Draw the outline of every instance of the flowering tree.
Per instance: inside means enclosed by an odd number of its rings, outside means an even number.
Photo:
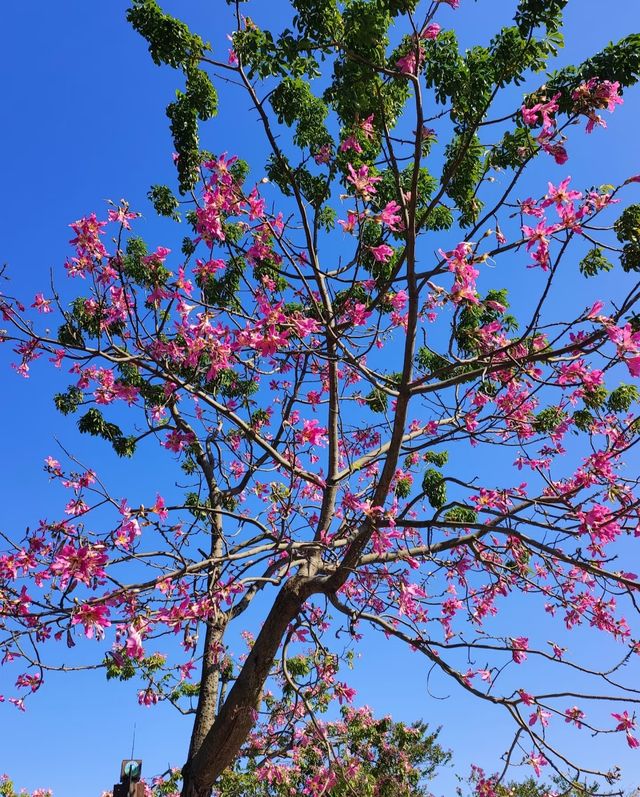
[[[8,775],[4,774],[0,776],[0,794],[3,797],[52,797],[51,791],[44,789],[37,789],[29,796],[23,789],[19,794],[16,792],[13,784]]]
[[[570,131],[597,135],[640,73],[640,36],[632,35],[582,63],[536,79],[563,41],[560,32],[565,0],[519,0],[513,21],[488,43],[462,53],[445,19],[458,0],[292,0],[290,26],[277,36],[245,16],[249,3],[229,2],[230,51],[222,57],[152,0],[133,0],[128,20],[147,39],[153,60],[184,72],[185,87],[167,109],[175,145],[180,198],[164,185],[149,193],[157,213],[186,222],[181,254],[138,237],[138,215],[124,201],[75,222],[66,272],[78,294],[68,302],[55,287],[32,300],[33,316],[10,294],[2,297],[3,340],[17,352],[16,370],[25,377],[38,358],[70,374],[70,388],[54,397],[61,413],[79,413],[78,430],[103,439],[123,458],[154,444],[190,484],[185,493],[168,483],[154,495],[113,495],[97,473],[73,460],[46,459],[46,472],[70,492],[61,518],[10,538],[0,560],[0,644],[3,664],[16,668],[18,693],[7,698],[21,708],[55,664],[55,641],[73,646],[82,636],[96,643],[108,678],[141,678],[140,703],[171,702],[195,719],[181,786],[184,797],[205,797],[228,768],[248,754],[257,778],[312,795],[323,795],[337,776],[347,786],[370,773],[316,716],[332,700],[350,704],[355,693],[339,672],[366,627],[404,643],[456,686],[512,717],[514,732],[496,775],[475,774],[476,794],[498,795],[512,763],[575,780],[583,774],[614,783],[618,772],[567,759],[553,735],[566,726],[590,734],[616,733],[636,748],[634,706],[640,702],[630,670],[640,649],[631,625],[637,608],[638,577],[626,569],[640,531],[633,458],[640,428],[634,413],[640,369],[640,320],[635,314],[640,264],[640,205],[618,205],[640,179],[631,175],[623,185],[581,189],[566,179],[524,196],[519,191],[530,163],[568,160]],[[216,79],[227,81],[248,99],[269,151],[266,167],[200,149],[198,126],[217,111]],[[579,626],[612,639],[620,655],[605,667],[572,647],[568,630]],[[310,727],[332,763],[308,773],[304,757]],[[587,306],[574,286],[588,277],[596,287],[612,268],[619,278]],[[553,687],[527,686],[534,660]],[[521,288],[511,297],[506,288],[516,273]],[[252,634],[245,617],[261,617]]]

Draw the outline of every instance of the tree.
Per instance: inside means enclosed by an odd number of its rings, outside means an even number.
[[[45,654],[57,640],[72,646],[82,637],[107,646],[101,662],[109,678],[141,678],[140,703],[170,702],[195,716],[188,757],[182,771],[183,797],[207,797],[224,772],[268,740],[262,775],[279,749],[290,754],[305,723],[320,728],[314,701],[321,695],[350,703],[354,692],[338,673],[366,626],[404,643],[460,688],[510,715],[515,729],[499,773],[476,784],[477,794],[498,795],[511,764],[528,763],[537,775],[554,770],[573,783],[582,773],[614,784],[618,773],[567,760],[551,733],[566,723],[591,734],[620,733],[633,748],[637,691],[623,669],[640,651],[627,616],[637,609],[638,578],[626,568],[638,533],[637,479],[625,464],[638,441],[637,388],[623,381],[640,375],[640,318],[635,314],[640,264],[640,205],[615,207],[640,178],[632,175],[621,185],[578,190],[566,179],[527,198],[518,193],[529,166],[542,158],[563,164],[570,155],[569,134],[584,125],[592,134],[640,75],[640,35],[634,34],[580,64],[539,77],[560,46],[564,0],[519,0],[513,21],[487,44],[462,52],[442,13],[459,0],[293,0],[290,26],[277,36],[247,17],[248,3],[228,4],[233,30],[228,58],[214,57],[204,40],[152,0],[133,0],[128,19],[147,41],[153,61],[181,70],[186,84],[167,109],[176,152],[179,196],[160,184],[149,191],[156,212],[185,225],[181,256],[137,236],[138,214],[123,202],[73,223],[73,254],[64,264],[77,296],[53,288],[31,302],[47,323],[33,319],[17,298],[3,297],[4,339],[18,354],[17,371],[24,376],[39,357],[71,372],[71,385],[54,399],[62,414],[79,413],[78,431],[104,439],[123,458],[154,444],[180,467],[187,493],[167,485],[155,496],[113,496],[95,471],[74,460],[47,459],[45,470],[71,494],[61,517],[11,540],[0,560],[0,622],[3,663],[17,668],[17,706],[40,687],[49,668]],[[263,177],[257,165],[200,148],[199,125],[217,112],[216,80],[228,81],[248,98],[270,152]],[[564,628],[591,627],[618,643],[620,658],[605,669],[565,649]],[[586,277],[600,282],[612,268],[620,279],[589,307],[572,285]],[[553,688],[524,688],[520,679],[533,659],[553,675]],[[504,286],[516,268],[523,286],[513,298]],[[527,611],[495,617],[506,598]],[[261,616],[254,636],[245,625],[250,606]],[[327,783],[304,781],[308,794],[325,794]],[[244,630],[248,650],[237,650],[235,628]],[[537,622],[557,641],[546,644]],[[325,730],[323,744],[342,744]]]

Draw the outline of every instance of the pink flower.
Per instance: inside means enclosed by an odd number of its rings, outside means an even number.
[[[528,638],[525,637],[511,638],[512,646],[512,657],[514,662],[519,664],[525,661],[527,657],[526,652],[529,647],[529,643]]]
[[[108,212],[108,218],[110,222],[118,223],[122,225],[124,229],[130,230],[131,226],[129,220],[137,218],[139,214],[129,211],[129,205],[123,200],[121,200],[121,205],[116,209],[110,209]]]
[[[310,420],[304,420],[302,430],[296,433],[296,438],[298,442],[304,443],[308,443],[313,446],[323,445],[326,441],[327,435],[327,429],[319,425],[319,421],[315,418]]]
[[[363,152],[362,147],[354,136],[349,136],[340,144],[339,151],[342,152],[346,152],[351,149],[352,149],[359,154]]]
[[[586,316],[587,319],[592,319],[596,318],[604,306],[604,302],[597,300],[592,306]]]
[[[565,711],[565,722],[575,724],[577,728],[582,728],[582,720],[584,717],[584,712],[580,709],[575,706],[570,708]]]
[[[324,164],[328,164],[331,159],[331,149],[329,145],[325,144],[313,155],[315,163],[319,165]]]
[[[103,604],[97,605],[83,604],[75,611],[71,621],[72,625],[82,624],[84,627],[85,636],[90,639],[95,635],[96,639],[102,639],[104,635],[104,629],[110,626],[109,615],[109,610],[107,606]]]
[[[396,65],[403,74],[409,74],[414,75],[416,72],[416,68],[417,62],[415,50],[411,50],[405,55],[401,57],[396,61]]]
[[[151,706],[157,704],[160,698],[159,694],[149,688],[145,689],[146,690],[141,690],[138,694],[138,701],[139,705],[147,706]]]
[[[534,697],[532,695],[521,689],[518,692],[523,703],[528,706],[534,705],[535,701]]]
[[[539,721],[543,727],[548,726],[549,722],[549,718],[552,716],[550,712],[544,710],[539,707],[531,714],[528,723],[530,727],[534,725]]]
[[[51,304],[51,300],[45,298],[43,294],[40,293],[35,295],[34,301],[31,306],[32,307],[38,310],[38,312],[44,313],[48,313],[52,312]]]
[[[540,752],[534,751],[530,755],[528,761],[533,768],[538,778],[541,774],[541,768],[549,763],[544,756]]]
[[[356,690],[348,686],[347,684],[339,682],[335,685],[334,689],[334,693],[338,698],[339,704],[342,705],[344,701],[351,703],[356,695]]]
[[[352,233],[355,229],[362,215],[353,210],[349,210],[347,220],[338,220],[338,224],[342,226],[344,232],[348,233]]]
[[[636,725],[634,717],[629,716],[628,711],[625,710],[623,713],[612,713],[611,715],[614,719],[618,720],[618,724],[615,729],[615,731],[624,731],[626,732],[634,729]]]
[[[138,660],[144,659],[144,650],[142,644],[142,638],[140,632],[132,625],[127,626],[127,639],[125,645],[125,651],[129,657]]]
[[[629,370],[631,376],[640,377],[640,355],[632,358],[626,359],[625,362]]]
[[[74,545],[69,543],[62,546],[58,551],[50,567],[51,572],[60,578],[60,588],[64,590],[72,580],[81,582],[88,586],[92,585],[94,579],[99,583],[103,583],[106,575],[104,569],[108,559],[104,544],[86,545]]]
[[[380,262],[385,263],[389,261],[392,256],[394,251],[393,248],[385,244],[381,244],[375,247],[368,247],[376,262]]]
[[[366,305],[358,302],[350,306],[348,313],[348,320],[355,326],[363,326],[371,315],[371,311],[368,310]]]
[[[247,199],[249,206],[249,220],[252,221],[258,220],[264,217],[265,213],[265,200],[259,196],[256,188],[254,188]]]
[[[373,120],[374,122],[374,115],[372,114],[361,122],[359,126],[363,134],[367,140],[373,139],[374,133]]]
[[[376,193],[375,184],[383,179],[379,176],[373,176],[369,174],[369,168],[365,163],[356,171],[351,163],[347,165],[349,173],[347,177],[347,181],[353,184],[357,194],[358,192],[366,202]]]
[[[163,498],[160,494],[157,494],[155,504],[149,510],[158,514],[160,520],[163,521],[167,519],[169,513],[167,511],[165,502]]]
[[[408,296],[407,292],[403,288],[394,294],[390,299],[391,303],[395,311],[402,311],[406,305],[408,300]]]
[[[420,38],[429,40],[437,38],[441,30],[441,26],[437,23],[430,23],[420,34]]]
[[[529,126],[533,126],[542,120],[542,132],[548,135],[552,133],[555,128],[555,119],[551,117],[559,108],[557,101],[561,95],[558,92],[551,100],[545,103],[538,103],[530,108],[523,106],[521,111],[524,123]]]
[[[567,189],[572,177],[568,177],[556,187],[550,181],[548,184],[548,192],[544,201],[542,202],[541,207],[547,207],[555,203],[557,206],[574,203],[573,201],[581,199],[583,195],[579,191]]]
[[[399,213],[401,209],[397,202],[393,201],[389,201],[378,217],[379,221],[388,226],[393,231],[399,231],[402,219]]]

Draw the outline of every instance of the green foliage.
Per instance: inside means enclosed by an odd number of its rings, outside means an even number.
[[[164,185],[153,185],[147,195],[153,205],[154,209],[159,215],[171,218],[177,221],[181,220],[178,212],[179,202],[170,189],[170,188]]]
[[[59,327],[57,333],[57,338],[62,345],[69,347],[73,347],[77,346],[82,347],[84,344],[84,339],[77,325],[73,323],[72,319],[67,318],[64,324]]]
[[[162,669],[166,662],[166,658],[163,654],[156,653],[139,660],[132,658],[123,650],[118,650],[117,653],[108,653],[103,661],[103,666],[105,667],[107,680],[113,680],[126,681],[130,680],[138,674],[143,677],[148,678],[154,675]]]
[[[614,412],[628,412],[632,403],[638,400],[639,394],[638,388],[634,385],[621,384],[615,389],[610,394],[607,401],[607,405],[610,410]]]
[[[342,15],[342,37],[341,46],[345,57],[335,60],[332,84],[325,94],[325,98],[335,110],[341,123],[346,127],[352,127],[357,119],[365,119],[373,114],[380,116],[385,91],[382,80],[373,67],[386,65],[385,49],[388,44],[388,29],[392,18],[381,2],[369,2],[365,0],[350,0]],[[393,125],[396,109],[388,106],[383,112],[388,122]]]
[[[543,25],[550,31],[558,31],[561,25],[563,11],[569,0],[520,0],[515,17],[515,21],[521,34],[525,38],[529,37],[536,28]]]
[[[626,208],[614,225],[618,240],[624,244],[621,260],[622,266],[625,272],[634,271],[640,271],[640,204],[634,204]]]
[[[586,277],[593,277],[600,273],[609,271],[613,268],[613,264],[605,257],[600,247],[593,247],[580,262],[579,267],[581,274]]]
[[[532,425],[535,430],[540,433],[553,433],[564,421],[569,415],[559,407],[552,406],[545,409],[538,413]]]
[[[237,295],[242,274],[246,266],[245,260],[240,257],[232,257],[228,261],[223,274],[219,279],[212,276],[202,279],[198,278],[197,283],[203,291],[205,300],[209,305],[234,308],[239,306]]]
[[[132,679],[136,674],[136,664],[135,660],[131,658],[123,652],[119,652],[117,656],[110,654],[107,655],[103,663],[106,669],[106,674],[107,680],[116,679],[120,681],[126,681]]]
[[[545,86],[545,93],[549,96],[554,96],[557,92],[561,95],[558,100],[560,112],[569,113],[573,107],[572,93],[582,84],[595,77],[602,81],[606,80],[620,83],[622,90],[635,84],[640,77],[640,33],[633,33],[616,43],[611,43],[601,52],[586,60],[578,66],[569,66],[551,74]]]
[[[467,227],[476,222],[483,205],[482,201],[476,196],[476,190],[484,172],[484,159],[485,151],[476,135],[466,135],[456,136],[451,143],[447,145],[445,152],[446,159],[443,171],[443,182],[446,186],[446,193],[455,202],[459,212],[458,222],[463,227]]]
[[[195,492],[188,492],[185,497],[185,505],[189,510],[193,517],[199,520],[206,520],[210,514],[207,510],[211,509],[211,504],[209,499],[202,500],[199,494]]]
[[[170,121],[170,127],[175,149],[178,155],[177,164],[180,192],[185,193],[195,186],[198,178],[198,172],[201,160],[199,149],[198,118],[205,119],[209,117],[201,116],[193,101],[193,97],[189,92],[189,80],[187,92],[176,91],[176,101],[167,106],[166,114]],[[202,89],[202,81],[196,81],[198,90]]]
[[[93,407],[78,420],[78,428],[80,432],[101,438],[111,443],[115,451],[119,456],[126,457],[131,457],[135,451],[136,440],[132,437],[125,437],[122,432],[119,426],[105,420],[101,412],[97,408]]]
[[[429,468],[424,475],[422,483],[422,488],[431,506],[435,509],[439,509],[446,503],[447,495],[446,484],[443,477],[439,471],[434,468]]]
[[[213,116],[217,109],[217,95],[209,77],[199,66],[200,60],[209,48],[199,36],[191,32],[186,24],[163,12],[155,0],[134,0],[127,13],[127,18],[135,30],[148,41],[150,54],[157,65],[165,64],[182,70],[186,80],[185,91],[176,91],[176,100],[167,106],[167,114],[176,151],[178,155],[177,165],[180,191],[184,193],[193,188],[197,180],[201,158],[199,150],[198,120],[205,121]]]
[[[470,507],[460,505],[451,508],[445,513],[444,518],[447,521],[457,523],[465,523],[474,524],[477,520],[477,512]]]
[[[317,152],[322,146],[331,144],[332,141],[324,125],[324,121],[328,113],[328,108],[322,100],[314,96],[307,81],[297,78],[286,77],[271,94],[270,101],[280,123],[284,123],[290,127],[296,122],[296,130],[293,143],[302,148],[306,147]]]
[[[65,393],[57,394],[54,397],[54,402],[56,407],[62,414],[67,415],[76,412],[78,408],[84,399],[84,395],[82,391],[75,386],[70,386]]]
[[[450,366],[449,361],[437,353],[425,346],[419,347],[416,359],[420,368],[428,372],[438,372]]]
[[[326,797],[352,797],[355,793],[361,797],[427,797],[426,785],[433,777],[438,768],[450,762],[450,754],[437,743],[438,731],[430,733],[427,724],[418,723],[408,726],[393,722],[391,718],[373,719],[367,710],[356,712],[343,708],[341,722],[326,724],[327,738],[338,761],[354,765],[351,775],[347,775],[345,767],[332,763],[331,768],[336,776],[336,782],[326,793]],[[325,758],[325,745],[309,743],[300,749],[295,770],[284,771],[283,783],[279,778],[270,783],[257,776],[261,756],[250,750],[242,765],[237,765],[223,774],[214,792],[215,797],[289,797],[293,793],[302,793],[308,779],[329,763]],[[312,741],[316,738],[316,731],[310,725],[306,732]],[[288,660],[289,667],[296,666],[293,660]]]
[[[30,797],[30,793],[29,793],[22,788],[18,794],[13,783],[7,774],[0,774],[0,797]],[[37,789],[33,794],[42,797],[52,797],[53,793],[47,789]]]
[[[158,65],[167,64],[175,68],[185,67],[192,62],[194,58],[201,56],[208,48],[200,37],[192,33],[185,23],[172,17],[161,10],[156,0],[133,0],[132,5],[127,12],[127,18],[134,29],[149,42],[149,51],[154,62]]]
[[[336,0],[325,0],[321,4],[315,0],[292,0],[292,5],[298,13],[294,16],[293,23],[307,41],[326,42],[329,46],[331,41],[339,38],[342,28],[342,18]]]
[[[213,395],[221,394],[227,398],[247,398],[257,392],[259,384],[255,379],[249,378],[245,379],[231,369],[223,369],[217,374],[215,379],[211,382],[207,383],[206,390]]]
[[[585,406],[591,409],[598,409],[602,407],[607,399],[608,393],[607,389],[602,384],[589,390],[585,389],[583,399]]]
[[[367,404],[373,413],[383,413],[387,411],[389,397],[387,393],[379,388],[373,388],[371,392],[367,395],[366,400]]]
[[[594,418],[592,414],[586,409],[582,409],[575,412],[573,416],[573,420],[576,427],[583,432],[588,432],[593,424]]]
[[[147,288],[151,288],[159,284],[165,284],[171,274],[158,258],[149,259],[149,254],[146,244],[142,238],[134,236],[127,241],[122,267],[125,274],[137,284]]]
[[[441,469],[448,461],[448,451],[442,451],[438,452],[434,451],[431,451],[424,455],[424,461],[435,465]]]
[[[493,147],[488,157],[488,161],[493,168],[500,169],[504,169],[509,168],[514,169],[520,166],[524,159],[522,152],[531,155],[537,151],[538,147],[529,129],[525,127],[516,127],[515,130],[506,132],[499,144]]]

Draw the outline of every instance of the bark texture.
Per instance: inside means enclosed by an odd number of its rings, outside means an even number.
[[[313,582],[300,576],[294,576],[281,589],[234,684],[214,721],[195,754],[189,758],[183,769],[183,784],[182,797],[209,797],[214,783],[226,768],[233,764],[254,723],[264,684],[272,667],[280,645],[288,626],[296,617],[305,601],[313,593]]]

